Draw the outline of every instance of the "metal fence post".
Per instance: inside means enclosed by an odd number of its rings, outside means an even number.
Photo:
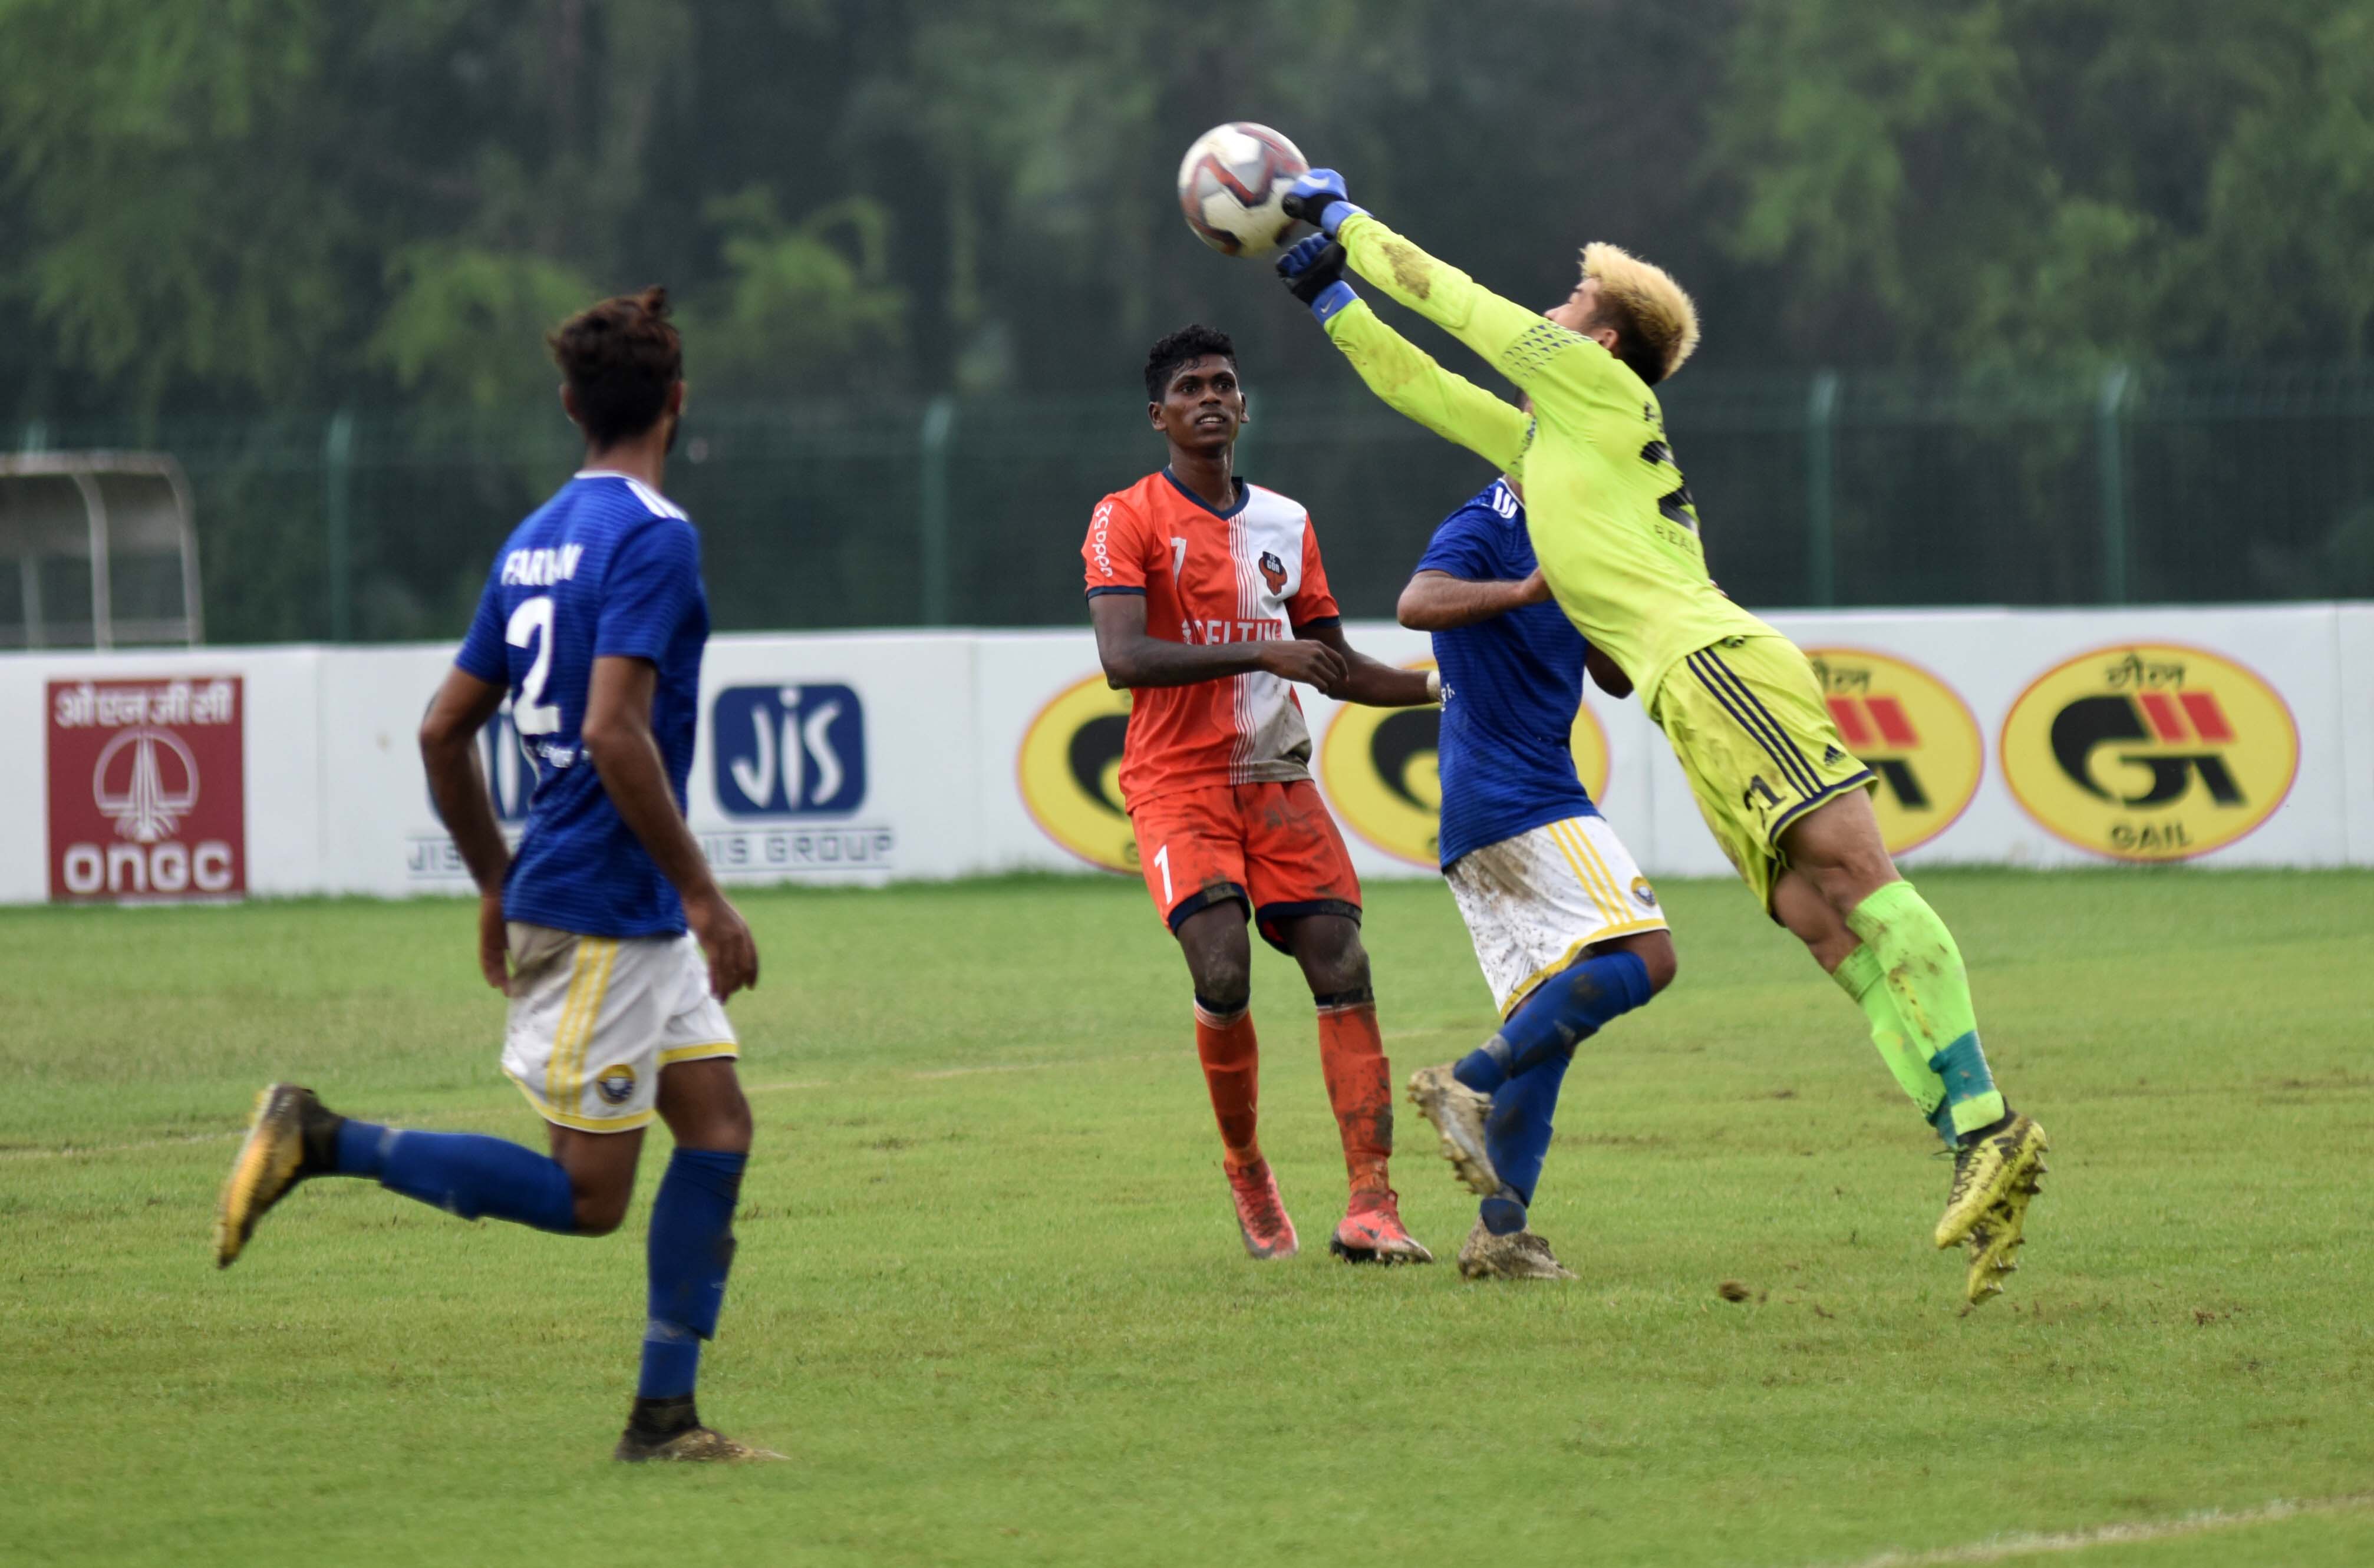
[[[342,643],[353,640],[351,565],[352,459],[354,441],[354,415],[344,408],[333,415],[326,428],[323,445],[330,634],[331,641]]]
[[[2105,602],[2118,605],[2131,601],[2130,545],[2124,453],[2123,411],[2131,379],[2129,367],[2118,364],[2106,370],[2101,382],[2097,413],[2098,454],[2103,554],[2103,590]]]
[[[1809,603],[1817,607],[1836,604],[1833,431],[1839,385],[1837,371],[1822,368],[1812,378],[1807,407],[1806,439]]]
[[[951,579],[949,552],[949,489],[948,459],[956,416],[954,397],[942,392],[926,404],[920,431],[921,459],[920,573],[923,624],[942,627],[951,623]]]

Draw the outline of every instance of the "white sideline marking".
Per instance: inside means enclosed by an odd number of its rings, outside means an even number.
[[[1934,1565],[1989,1563],[2034,1555],[2070,1553],[2101,1546],[2140,1543],[2275,1522],[2291,1518],[2349,1512],[2374,1506],[2374,1492],[2312,1500],[2275,1500],[2259,1507],[2237,1511],[2211,1510],[2169,1520],[2118,1523],[2075,1531],[2001,1536],[1962,1546],[1908,1552],[1891,1550],[1850,1564],[1847,1568],[1931,1568]]]

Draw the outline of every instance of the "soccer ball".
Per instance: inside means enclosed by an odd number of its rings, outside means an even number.
[[[1276,251],[1292,222],[1280,205],[1288,187],[1310,169],[1307,160],[1288,139],[1270,127],[1249,122],[1231,122],[1205,132],[1187,150],[1177,175],[1180,203],[1189,227],[1209,246],[1229,255],[1258,257]]]

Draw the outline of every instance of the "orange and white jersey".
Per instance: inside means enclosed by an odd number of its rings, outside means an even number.
[[[1099,501],[1082,549],[1087,594],[1129,593],[1146,597],[1149,635],[1193,645],[1284,638],[1339,620],[1308,513],[1298,502],[1240,480],[1237,506],[1223,513],[1191,494],[1164,469]],[[1289,682],[1260,671],[1188,685],[1134,689],[1119,782],[1127,805],[1172,792],[1224,785],[1307,778],[1311,739]]]

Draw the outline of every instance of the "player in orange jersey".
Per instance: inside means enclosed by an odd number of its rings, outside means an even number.
[[[1102,666],[1111,685],[1134,694],[1120,778],[1148,889],[1181,947],[1194,985],[1197,1046],[1224,1145],[1224,1162],[1247,1252],[1261,1258],[1294,1256],[1298,1240],[1256,1138],[1257,1044],[1249,1007],[1249,915],[1264,938],[1297,959],[1314,995],[1323,1072],[1350,1174],[1351,1199],[1330,1249],[1351,1261],[1432,1261],[1402,1224],[1388,1177],[1393,1099],[1360,927],[1359,886],[1339,833],[1307,769],[1311,742],[1290,682],[1307,684],[1341,700],[1376,706],[1417,706],[1436,699],[1432,675],[1382,665],[1346,646],[1307,511],[1294,501],[1234,476],[1231,450],[1248,417],[1230,339],[1211,328],[1188,326],[1156,344],[1146,365],[1149,424],[1169,441],[1168,466],[1098,503],[1083,548],[1087,590]]]

